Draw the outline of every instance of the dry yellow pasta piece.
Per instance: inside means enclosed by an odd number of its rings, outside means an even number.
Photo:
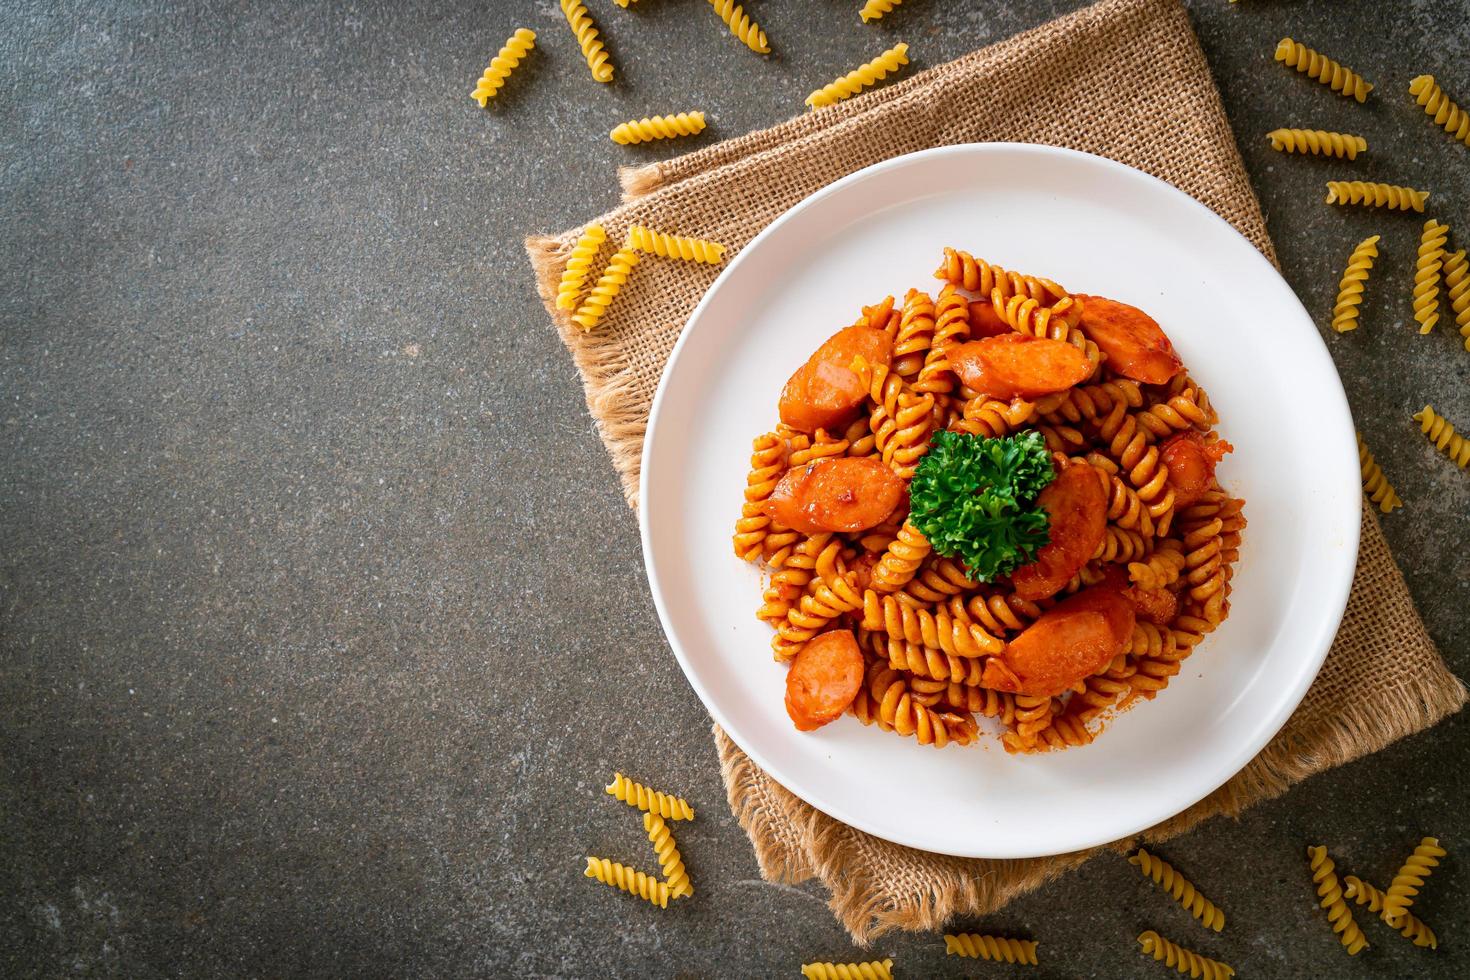
[[[1463,469],[1470,465],[1470,440],[1458,434],[1453,426],[1442,416],[1437,414],[1430,405],[1426,405],[1420,412],[1414,414],[1413,419],[1420,423],[1421,429],[1428,439],[1442,452]]]
[[[1334,932],[1350,955],[1356,955],[1369,944],[1352,917],[1351,911],[1343,900],[1343,894],[1335,870],[1335,864],[1328,855],[1324,846],[1309,846],[1307,850],[1320,901],[1320,907],[1324,909]]]
[[[1388,482],[1359,433],[1356,434],[1363,486],[1371,501],[1378,506],[1382,513],[1387,514],[1402,506],[1402,502],[1394,489]]]
[[[633,268],[639,260],[638,254],[630,248],[624,248],[615,253],[596,284],[571,319],[585,331],[595,328],[604,315],[607,308],[626,282]]]
[[[859,11],[862,22],[866,23],[880,19],[895,7],[901,4],[903,0],[868,0]]]
[[[641,872],[605,858],[588,856],[584,875],[644,899],[660,908],[667,908],[671,888],[667,884]]]
[[[1195,889],[1192,883],[1182,876],[1168,863],[1140,848],[1128,861],[1138,867],[1143,874],[1164,890],[1206,927],[1218,932],[1222,930],[1225,923],[1225,914]]]
[[[662,139],[668,139],[697,134],[705,129],[705,114],[701,111],[653,116],[621,123],[610,131],[610,138],[618,144],[627,145]]]
[[[1443,272],[1446,296],[1454,316],[1457,329],[1463,339],[1466,350],[1470,352],[1470,267],[1465,250],[1461,249],[1448,255],[1444,262]]]
[[[1280,41],[1275,52],[1275,59],[1330,87],[1334,91],[1353,98],[1362,104],[1374,86],[1364,80],[1361,76],[1335,61],[1287,37]]]
[[[899,43],[873,59],[827,85],[814,91],[807,97],[806,102],[813,109],[827,107],[847,98],[878,82],[908,63],[906,43]]]
[[[1385,913],[1384,904],[1387,897],[1382,891],[1354,876],[1348,875],[1343,877],[1345,898],[1353,899],[1358,905],[1367,905],[1370,911],[1374,912],[1417,946],[1437,949],[1437,937],[1431,928],[1410,913],[1404,912],[1396,922],[1390,922]]]
[[[642,251],[663,257],[713,264],[722,263],[726,247],[722,244],[703,239],[659,233],[638,224],[629,228],[628,246]]]
[[[663,818],[653,812],[644,812],[644,828],[658,856],[665,882],[668,886],[671,897],[678,898],[693,895],[692,883],[683,862],[671,832]]]
[[[947,955],[1029,965],[1039,965],[1036,953],[1038,944],[1034,942],[974,933],[944,934]]]
[[[1422,212],[1431,193],[1404,186],[1356,181],[1327,181],[1328,194],[1326,200],[1327,204],[1375,206],[1408,211]]]
[[[770,49],[765,32],[745,13],[740,5],[732,0],[708,0],[716,13],[727,26],[732,34],[753,51],[764,54],[770,53]]]
[[[1367,150],[1367,143],[1364,137],[1358,135],[1319,130],[1280,128],[1267,133],[1273,148],[1279,152],[1332,156],[1354,160],[1357,154]]]
[[[892,959],[857,963],[848,963],[816,962],[803,964],[801,968],[803,977],[807,980],[892,980]]]
[[[1331,326],[1336,332],[1341,333],[1355,329],[1358,325],[1359,308],[1367,281],[1379,252],[1377,245],[1381,236],[1373,235],[1359,243],[1352,252],[1346,269],[1341,280]]]
[[[483,108],[497,94],[509,75],[535,46],[536,34],[530,29],[520,28],[506,41],[478,81],[471,97]]]
[[[578,0],[560,0],[560,7],[576,38],[593,76],[598,82],[609,83],[614,79],[614,68],[599,35],[597,27],[583,3]]]
[[[1190,977],[1205,980],[1228,980],[1235,975],[1235,970],[1226,964],[1203,956],[1169,941],[1151,929],[1139,935],[1138,940],[1142,952],[1183,974],[1188,973]]]
[[[1424,882],[1447,853],[1435,837],[1424,837],[1394,878],[1385,896],[1382,915],[1389,924],[1396,925],[1407,913]],[[1465,458],[1470,459],[1470,446],[1463,446]]]
[[[606,239],[606,232],[602,226],[594,224],[588,227],[578,240],[569,256],[567,265],[560,280],[556,304],[559,309],[574,310],[579,299],[593,260]]]
[[[1432,75],[1425,74],[1416,77],[1410,82],[1409,91],[1428,116],[1455,139],[1470,147],[1470,115],[1447,97]]]
[[[613,781],[604,789],[607,793],[635,808],[657,814],[667,820],[694,820],[695,810],[682,798],[650,789],[619,772],[614,774]]]
[[[1419,248],[1417,254],[1413,293],[1414,319],[1420,323],[1419,334],[1428,334],[1439,320],[1439,285],[1449,227],[1431,218],[1424,225]]]

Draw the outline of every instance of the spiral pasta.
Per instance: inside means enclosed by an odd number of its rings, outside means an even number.
[[[658,115],[621,123],[610,131],[611,140],[621,145],[628,145],[663,139],[668,139],[698,134],[706,128],[705,115],[701,110],[667,115]]]
[[[1447,97],[1432,75],[1423,74],[1410,81],[1409,92],[1429,116],[1451,136],[1465,145],[1470,147],[1470,115]]]
[[[1407,913],[1424,882],[1447,853],[1434,837],[1424,837],[1394,877],[1384,897],[1382,915],[1385,921],[1396,926]]]
[[[1402,506],[1402,502],[1395,490],[1384,475],[1362,438],[1361,433],[1356,433],[1362,480],[1365,492],[1382,513],[1387,514]]]
[[[890,595],[882,595],[870,589],[862,594],[863,628],[886,631],[892,637],[940,649],[951,656],[974,657],[998,654],[1004,647],[1004,643],[967,618],[957,618],[942,606],[934,611],[912,607]]]
[[[866,683],[852,704],[851,711],[864,724],[877,723],[880,728],[905,736],[913,736],[920,744],[943,748],[951,742],[963,745],[973,741],[977,730],[973,719],[961,713],[939,711],[923,703],[900,673],[880,661],[869,672]]]
[[[1211,902],[1196,890],[1194,886],[1168,863],[1141,848],[1127,860],[1136,867],[1188,911],[1207,928],[1221,932],[1225,923],[1225,915]]]
[[[1394,922],[1389,921],[1384,908],[1386,895],[1374,886],[1352,875],[1343,876],[1344,896],[1353,900],[1359,905],[1365,905],[1418,947],[1437,948],[1437,937],[1431,928],[1410,913],[1405,912]]]
[[[1140,934],[1138,938],[1142,953],[1148,955],[1181,973],[1188,973],[1190,977],[1202,980],[1228,980],[1235,975],[1235,970],[1225,963],[1205,957],[1165,939],[1152,929]]]
[[[1038,965],[1036,951],[1039,943],[990,935],[970,933],[944,934],[944,939],[947,955],[1028,965]]]
[[[796,656],[804,645],[837,618],[860,607],[864,601],[847,573],[842,573],[829,578],[820,575],[814,578],[798,603],[791,609],[785,622],[778,625],[776,634],[771,641],[776,660],[786,661]]]
[[[1357,154],[1367,150],[1367,141],[1361,136],[1330,131],[1283,128],[1279,128],[1267,134],[1272,147],[1279,152],[1331,156],[1355,160]]]
[[[1287,37],[1279,41],[1274,59],[1326,85],[1334,91],[1363,103],[1374,86],[1352,70]]]
[[[605,858],[588,856],[584,875],[605,884],[641,898],[660,908],[666,908],[670,897],[670,888],[666,883],[641,872]]]
[[[935,317],[936,313],[935,303],[929,294],[911,288],[906,295],[892,352],[891,370],[908,382],[913,382],[917,377],[933,344],[936,325]]]
[[[1416,268],[1413,291],[1414,318],[1420,323],[1419,334],[1429,333],[1439,320],[1438,296],[1443,260],[1449,227],[1431,218],[1424,225],[1416,260]]]
[[[531,29],[521,28],[515,31],[491,61],[473,90],[472,97],[482,108],[486,107],[489,100],[496,95],[510,74],[535,46],[536,34]]]
[[[1360,242],[1352,252],[1340,283],[1331,326],[1336,332],[1341,333],[1356,329],[1364,290],[1378,252],[1379,235],[1373,235]]]
[[[872,589],[882,592],[896,592],[911,580],[924,560],[931,552],[930,544],[919,530],[906,521],[874,569],[872,575]]]
[[[1411,210],[1422,213],[1430,192],[1404,186],[1358,181],[1327,181],[1328,194],[1324,203],[1332,204],[1386,207],[1391,210]]]
[[[594,329],[605,314],[608,307],[626,282],[639,257],[633,249],[625,247],[614,254],[600,278],[570,319],[585,331]]]
[[[732,34],[753,51],[763,54],[769,53],[770,49],[765,32],[745,13],[740,5],[732,0],[709,0],[715,12],[726,25]]]
[[[1436,448],[1447,456],[1457,465],[1463,469],[1470,465],[1470,441],[1456,432],[1454,427],[1442,416],[1437,414],[1430,405],[1426,405],[1420,412],[1414,414],[1413,420],[1420,423],[1421,430]]]
[[[722,263],[726,248],[723,244],[703,239],[656,232],[640,225],[634,225],[629,228],[628,246],[662,257],[712,264]]]
[[[567,265],[560,280],[556,304],[559,309],[574,310],[579,299],[593,260],[606,239],[605,229],[600,225],[589,225],[579,238],[569,256]]]
[[[581,0],[560,0],[560,7],[568,24],[574,33],[589,68],[595,80],[604,83],[612,82],[614,75],[614,68],[602,42],[595,22]]]
[[[812,92],[806,99],[806,104],[815,109],[827,107],[852,96],[884,79],[908,63],[907,43],[899,43],[873,59],[827,85]]]
[[[762,505],[773,491],[787,464],[787,444],[777,433],[768,433],[756,438],[753,442],[744,503],[732,540],[735,554],[746,561],[754,561],[761,557],[772,520],[764,513]]]
[[[630,806],[643,811],[656,813],[665,820],[694,820],[695,810],[682,798],[650,789],[619,772],[614,774],[613,781],[605,788],[605,792]]]
[[[668,888],[670,897],[675,898],[687,897],[693,894],[692,884],[672,834],[663,818],[652,812],[644,812],[644,828],[660,862],[665,884]]]
[[[1187,564],[1180,542],[1169,541],[1156,547],[1146,560],[1138,562],[1131,562],[1127,565],[1130,581],[1142,589],[1154,589],[1165,588],[1177,580]]]
[[[1307,850],[1320,902],[1320,907],[1325,910],[1333,930],[1350,955],[1356,955],[1369,944],[1354,920],[1350,908],[1343,902],[1343,895],[1335,870],[1335,864],[1328,855],[1324,846],[1309,846]]]
[[[1446,256],[1443,269],[1446,297],[1455,318],[1456,327],[1463,341],[1466,350],[1470,352],[1470,264],[1467,260],[1466,250],[1460,249]]]
[[[859,12],[862,22],[866,23],[880,19],[895,7],[901,4],[903,0],[867,0]]]
[[[807,980],[892,980],[892,959],[856,963],[848,963],[816,962],[803,964],[801,968],[803,977]]]

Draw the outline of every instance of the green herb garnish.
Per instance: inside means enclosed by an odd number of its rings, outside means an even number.
[[[1042,435],[1032,429],[1009,437],[994,438],[944,431],[934,434],[929,452],[920,460],[910,486],[910,519],[938,554],[961,558],[973,579],[988,582],[1034,560],[1037,550],[1049,542],[1049,524],[1046,512],[1034,503],[1038,494],[1054,477],[1054,469]]]

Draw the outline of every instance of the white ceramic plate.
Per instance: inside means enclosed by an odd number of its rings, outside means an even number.
[[[1067,852],[1129,836],[1183,810],[1228,780],[1280,729],[1315,677],[1339,623],[1353,574],[1359,532],[1360,494],[1352,423],[1341,384],[1315,327],[1287,285],[1255,248],[1208,208],[1153,177],[1103,158],[1035,145],[988,144],[940,148],[894,159],[852,175],[803,201],[765,230],[724,271],[693,314],[673,353],[654,401],[643,457],[640,528],[652,594],[673,651],[710,713],[753,759],[794,794],[841,821],[899,844],[953,855],[1014,858]],[[812,734],[797,733],[783,709],[785,667],[771,662],[769,626],[755,619],[761,573],[733,556],[729,538],[741,503],[751,439],[775,425],[778,395],[789,374],[830,334],[853,321],[861,306],[915,286],[938,289],[932,274],[945,244],[964,248],[993,262],[1136,304],[1159,320],[1220,413],[1219,431],[1236,447],[1218,471],[1226,487],[1247,500],[1245,536],[1228,621],[1200,647],[1162,696],[1121,715],[1091,745],[1042,755],[1009,756],[994,739],[936,750],[844,717]]]

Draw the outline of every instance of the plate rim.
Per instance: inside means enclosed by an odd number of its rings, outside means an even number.
[[[648,501],[650,480],[649,451],[661,426],[663,402],[694,326],[726,281],[764,241],[806,209],[875,174],[938,157],[1020,152],[1074,158],[1152,185],[1196,211],[1241,242],[1265,272],[1283,284],[1301,312],[1300,320],[1331,366],[1331,394],[1336,396],[1331,412],[1322,413],[1330,427],[1355,431],[1345,391],[1326,344],[1295,291],[1260,249],[1225,218],[1188,193],[1156,176],[1104,156],[1051,145],[1006,141],[940,146],[892,157],[848,174],[798,201],[763,228],[718,275],[687,318],[663,368],[651,405],[641,450],[638,501],[639,536],[646,578],[665,640],[706,711],[746,755],[789,792],[831,818],[886,841],[919,850],[963,858],[1017,859],[1065,854],[1131,838],[1188,810],[1234,778],[1280,733],[1319,674],[1343,618],[1354,578],[1361,533],[1360,519],[1346,521],[1342,564],[1328,588],[1330,613],[1317,624],[1313,638],[1314,653],[1277,709],[1220,767],[1220,778],[1171,812],[1156,815],[1121,834],[1083,835],[1080,843],[1069,841],[1066,847],[1015,848],[953,849],[895,836],[891,829],[878,827],[838,806],[824,805],[776,775],[780,768],[743,740],[705,688],[675,637],[653,556]]]

